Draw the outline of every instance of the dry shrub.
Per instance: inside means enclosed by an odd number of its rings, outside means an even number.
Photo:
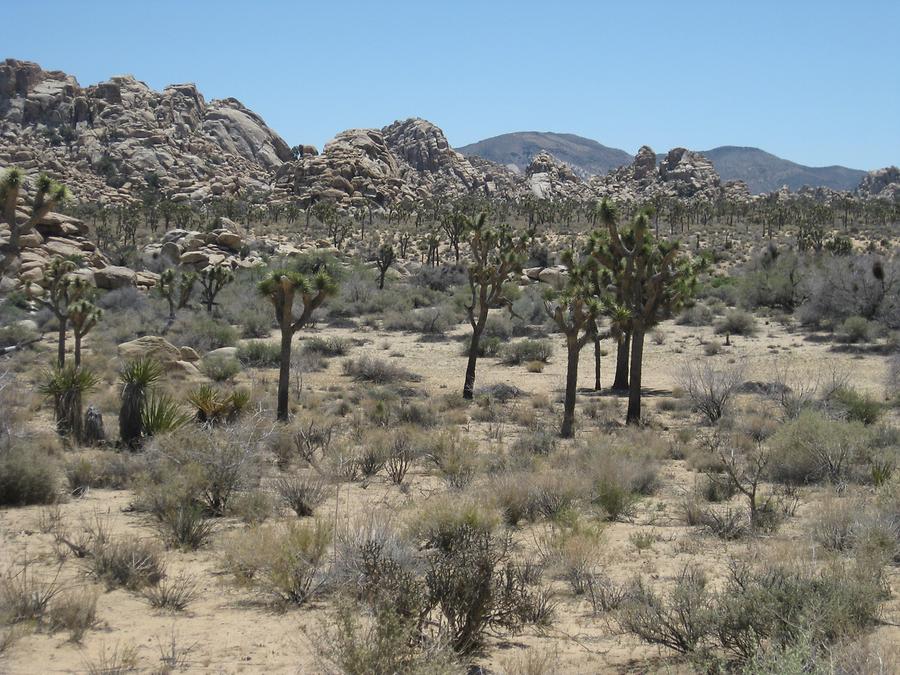
[[[177,576],[163,579],[157,585],[144,588],[142,595],[153,608],[174,611],[182,611],[199,596],[198,581],[194,576],[181,572]]]
[[[315,510],[327,497],[328,485],[320,476],[307,474],[303,475],[296,475],[282,476],[276,479],[274,485],[275,490],[285,505],[295,512],[298,517],[305,517],[312,516]]]
[[[59,482],[58,477],[59,472],[56,463],[42,448],[26,443],[21,443],[4,450],[0,448],[0,506],[22,506],[34,504],[46,504],[54,502],[58,497]]]
[[[739,363],[723,365],[719,367],[714,366],[708,359],[700,362],[688,362],[683,365],[678,376],[678,383],[692,403],[695,409],[702,413],[710,424],[714,424],[729,412],[734,398],[743,382],[745,368]]]
[[[51,631],[68,630],[72,642],[80,642],[85,634],[96,622],[96,609],[98,594],[93,588],[81,588],[67,591],[54,598],[49,610],[49,627]]]
[[[237,582],[257,591],[266,598],[278,604],[302,605],[322,591],[326,581],[326,555],[331,538],[331,527],[319,521],[305,521],[270,527],[261,526],[233,535],[224,544],[223,564],[226,570],[233,575]]]

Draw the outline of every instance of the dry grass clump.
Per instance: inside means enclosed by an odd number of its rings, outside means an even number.
[[[302,605],[321,592],[325,587],[327,579],[327,553],[331,539],[331,527],[321,521],[292,522],[277,526],[259,526],[231,536],[224,542],[223,565],[239,584],[256,591],[266,599],[280,605]]]
[[[174,611],[182,611],[199,596],[198,581],[193,575],[181,573],[176,576],[162,579],[158,584],[149,586],[142,591],[143,596],[153,608]]]
[[[298,517],[304,517],[313,516],[315,509],[327,498],[328,485],[320,476],[307,474],[295,474],[278,477],[275,481],[274,488],[284,505],[294,511]]]
[[[658,457],[666,450],[655,441],[647,445],[623,435],[622,439],[610,442],[600,437],[582,442],[576,464],[581,475],[588,477],[592,485],[591,502],[600,509],[608,520],[622,520],[632,516],[637,502],[643,497],[653,494],[658,485]]]
[[[57,464],[42,447],[37,447],[30,443],[21,443],[6,449],[0,449],[0,506],[23,506],[33,504],[46,504],[54,502],[59,496],[59,470]]]

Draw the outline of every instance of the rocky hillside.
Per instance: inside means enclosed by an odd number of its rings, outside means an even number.
[[[479,156],[519,172],[524,172],[535,157],[542,152],[547,152],[560,161],[569,165],[575,173],[584,178],[604,173],[627,164],[632,160],[631,156],[625,151],[605,146],[595,141],[572,134],[563,134],[548,132],[516,132],[493,137],[468,145],[456,149],[465,156]]]
[[[276,184],[279,194],[291,196],[305,205],[328,198],[345,207],[383,207],[405,201],[414,202],[437,195],[451,197],[474,193],[488,195],[497,194],[500,189],[493,179],[495,173],[503,173],[502,167],[474,166],[462,155],[451,148],[440,128],[418,117],[396,122],[382,129],[355,129],[342,132],[326,144],[320,154],[301,157],[282,166],[276,173]],[[504,175],[503,187],[512,185]]]
[[[213,194],[269,190],[272,172],[292,157],[288,145],[256,114],[232,98],[207,102],[193,84],[171,85],[159,93],[131,76],[116,77],[95,85],[82,87],[74,77],[58,71],[44,71],[37,64],[9,59],[0,64],[0,166],[14,164],[26,169],[43,169],[70,186],[77,198],[112,201],[128,198],[149,182],[178,199],[199,200]]]
[[[900,199],[900,170],[895,165],[870,172],[863,177],[856,192],[864,198],[874,198],[894,200]]]

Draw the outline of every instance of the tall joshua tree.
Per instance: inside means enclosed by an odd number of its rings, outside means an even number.
[[[321,271],[311,278],[297,272],[285,270],[275,270],[259,284],[259,292],[271,301],[274,307],[276,319],[281,330],[280,366],[277,402],[277,420],[288,421],[288,401],[292,344],[293,335],[308,323],[314,311],[336,292],[337,288],[336,284],[327,272]],[[294,318],[294,303],[299,295],[302,305],[299,318]]]
[[[4,276],[19,255],[21,236],[29,233],[39,221],[68,198],[68,192],[66,188],[50,179],[47,175],[41,173],[36,182],[36,193],[32,203],[30,212],[24,222],[17,222],[16,207],[24,180],[23,172],[15,168],[10,168],[0,180],[0,202],[3,218],[10,228],[10,236],[8,241],[0,247],[0,276]]]
[[[167,323],[167,329],[175,321],[176,311],[187,306],[195,285],[197,276],[195,272],[185,272],[177,273],[172,267],[161,272],[159,281],[156,287],[157,292],[167,301],[169,312]]]
[[[75,305],[89,293],[89,283],[81,278],[72,276],[72,272],[77,268],[77,262],[69,258],[54,258],[45,270],[46,291],[41,301],[52,312],[58,323],[57,357],[58,367],[62,368],[65,364],[66,350],[66,335],[73,305]]]
[[[593,259],[577,260],[573,251],[567,251],[564,255],[564,260],[569,270],[568,278],[565,286],[559,291],[548,291],[545,297],[545,309],[565,336],[567,349],[567,369],[563,419],[560,434],[563,438],[571,438],[574,434],[574,427],[578,371],[580,352],[587,342],[599,334],[596,323],[597,317],[600,311],[600,302],[594,294],[594,286],[591,270]]]
[[[618,392],[628,391],[629,383],[629,359],[631,340],[630,314],[623,302],[621,287],[616,285],[612,277],[612,269],[599,267],[595,270],[594,279],[598,294],[602,294],[606,289],[613,288],[613,298],[607,298],[605,309],[610,321],[611,334],[616,340],[617,347],[616,366],[612,390]],[[604,198],[594,210],[592,216],[603,228],[593,232],[588,243],[588,253],[595,257],[602,256],[611,260],[616,270],[623,264],[618,251],[609,246],[607,233],[610,227],[617,227],[619,217],[615,206]],[[595,342],[595,357],[598,346]]]
[[[468,269],[468,280],[471,298],[466,306],[468,318],[473,330],[468,352],[468,362],[465,377],[463,395],[465,399],[473,399],[476,368],[480,342],[487,320],[490,309],[511,306],[508,283],[511,274],[521,271],[528,242],[526,235],[515,235],[508,225],[490,226],[486,224],[485,214],[481,213],[475,218],[466,220],[472,259]]]
[[[76,368],[80,366],[81,362],[81,346],[84,336],[92,330],[102,317],[102,310],[92,303],[86,296],[69,305],[69,323],[71,323],[74,340],[74,364]]]
[[[646,332],[691,295],[695,285],[697,268],[689,258],[681,255],[678,242],[658,242],[649,230],[650,220],[646,213],[641,213],[635,219],[629,230],[621,232],[616,219],[606,219],[607,231],[605,239],[592,249],[592,255],[611,272],[616,297],[621,298],[622,306],[628,311],[631,337],[629,399],[626,420],[627,424],[638,424],[641,417],[641,386],[644,337]]]
[[[216,298],[218,294],[226,285],[234,280],[234,273],[230,268],[220,264],[208,266],[201,271],[198,276],[201,287],[201,300],[205,307],[208,313],[212,313],[213,308],[216,304]]]

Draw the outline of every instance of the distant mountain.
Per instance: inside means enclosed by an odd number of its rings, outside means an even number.
[[[593,140],[570,134],[531,132],[516,132],[490,138],[456,149],[464,155],[475,155],[523,171],[539,152],[548,151],[559,160],[567,164],[582,177],[607,173],[611,170],[632,163],[633,156],[622,150],[605,146]],[[752,193],[771,192],[786,185],[793,191],[805,185],[852,191],[858,186],[866,172],[841,166],[811,167],[798,164],[753,147],[723,146],[699,152],[710,160],[723,181],[743,180]],[[660,160],[666,155],[657,155]]]
[[[548,132],[516,132],[489,138],[457,149],[463,156],[475,155],[509,167],[521,172],[525,171],[532,159],[542,151],[550,152],[556,159],[569,165],[575,172],[583,177],[606,173],[622,165],[630,164],[633,158],[630,154],[622,150],[607,147],[595,141],[572,134],[564,134]]]
[[[856,189],[866,172],[841,166],[811,167],[798,164],[753,147],[723,146],[699,152],[711,161],[723,181],[743,179],[752,193],[771,192],[787,185],[792,191],[805,185],[851,191]]]

